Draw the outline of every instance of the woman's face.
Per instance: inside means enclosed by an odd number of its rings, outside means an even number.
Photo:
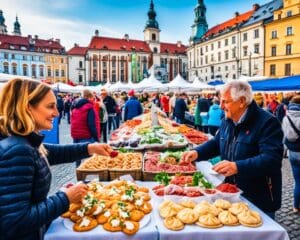
[[[31,113],[34,119],[36,126],[36,131],[44,130],[48,130],[52,129],[53,125],[53,119],[59,115],[56,104],[56,98],[53,92],[49,91],[41,101],[35,106],[29,106],[29,110]]]

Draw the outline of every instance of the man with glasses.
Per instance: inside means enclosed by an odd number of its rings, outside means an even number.
[[[282,177],[281,172],[283,148],[282,140],[283,135],[279,121],[271,114],[258,107],[253,99],[253,95],[251,87],[246,81],[233,81],[224,85],[221,91],[221,107],[224,111],[225,115],[219,130],[214,138],[190,151],[184,153],[181,161],[185,162],[205,160],[221,155],[222,161],[215,165],[212,169],[226,177],[225,181],[231,183],[236,184],[242,190],[245,197],[256,205],[271,217],[275,218],[275,211],[281,207],[281,197]]]

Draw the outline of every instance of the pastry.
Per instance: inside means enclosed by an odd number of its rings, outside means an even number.
[[[144,202],[142,206],[141,206],[137,208],[145,213],[143,214],[147,214],[151,212],[152,211],[152,207],[151,203],[147,202]]]
[[[96,220],[96,219],[86,216],[85,217],[76,222],[73,226],[73,230],[77,232],[80,232],[89,231],[95,228],[98,224]]]
[[[161,217],[165,218],[177,215],[178,212],[184,208],[184,207],[178,204],[176,204],[171,201],[166,201],[162,203],[159,208],[160,209],[159,212]]]
[[[231,207],[231,203],[229,201],[222,199],[217,199],[214,203],[213,205],[218,208],[220,208],[226,210],[230,208]]]
[[[123,228],[122,231],[127,234],[130,235],[132,235],[136,233],[139,229],[139,222],[134,221],[130,221],[126,220],[123,224]]]
[[[61,217],[66,218],[71,218],[69,217],[73,214],[69,211],[66,212],[61,215]]]
[[[137,210],[132,210],[130,213],[130,220],[134,221],[139,222],[144,216],[145,215],[143,211]]]
[[[215,216],[219,215],[220,209],[215,207],[215,206],[208,203],[209,204],[205,203],[200,203],[195,206],[194,211],[196,211],[200,216],[203,215],[210,213],[214,215]]]
[[[189,208],[185,208],[185,209],[180,210],[177,215],[177,218],[181,221],[186,224],[191,224],[195,223],[198,219],[199,218],[199,214],[195,211]]]
[[[171,230],[177,231],[183,229],[185,225],[184,224],[183,222],[182,222],[177,218],[173,216],[171,217],[169,217],[165,218],[163,222],[164,222],[165,227]]]
[[[208,214],[200,216],[198,220],[198,222],[196,222],[196,224],[202,227],[209,228],[218,228],[223,226],[220,220],[214,215],[210,213],[208,213]]]
[[[106,223],[111,216],[117,216],[117,214],[113,211],[109,209],[107,210],[103,213],[102,213],[96,217],[97,221],[99,224],[103,224]]]
[[[235,226],[239,225],[239,221],[238,218],[229,211],[225,210],[227,211],[223,211],[219,213],[218,217],[222,224],[224,225],[231,226]]]
[[[257,212],[250,210],[246,210],[242,212],[237,216],[240,223],[245,226],[250,227],[258,227],[262,225],[262,220],[258,212]]]
[[[195,202],[191,200],[186,200],[188,201],[180,201],[182,202],[178,203],[184,207],[188,208],[192,208],[193,209],[196,205],[196,203]]]
[[[81,208],[81,204],[79,204],[71,203],[69,207],[69,211],[72,213],[74,213]]]
[[[231,207],[230,206],[229,211],[236,215],[237,215],[242,212],[246,210],[249,210],[249,208],[247,204],[242,202],[236,202],[238,203],[233,203]]]
[[[120,219],[121,218],[115,217],[110,217],[108,221],[107,222],[103,224],[103,228],[108,231],[113,232],[122,231],[122,226],[121,228],[122,223]]]

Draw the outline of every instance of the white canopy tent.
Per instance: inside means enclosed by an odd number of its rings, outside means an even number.
[[[118,83],[113,84],[106,89],[111,92],[118,91],[127,91],[134,88],[133,84],[131,83],[125,84],[127,83],[123,83],[120,81],[116,82]]]
[[[142,81],[137,84],[136,83],[135,89],[139,91],[144,91],[142,90],[149,91],[156,91],[161,89],[165,86],[160,81],[156,79],[154,75],[153,74],[148,78],[146,78],[142,80]]]
[[[166,88],[167,86],[169,90],[179,90],[177,91],[184,90],[191,90],[192,88],[191,83],[187,82],[185,79],[184,80],[180,74],[177,74],[177,75],[171,82],[166,84]]]
[[[74,87],[64,83],[58,82],[49,86],[51,86],[51,88],[55,91],[62,92],[73,93],[77,93],[81,91],[79,90]]]
[[[193,88],[191,89],[187,89],[191,91],[191,90],[194,91],[197,90],[195,91],[200,90],[206,90],[208,89],[213,90],[216,88],[213,86],[209,85],[206,83],[200,81],[198,77],[195,77],[193,82],[190,86]]]
[[[258,81],[267,79],[269,77],[263,76],[247,76],[241,75],[238,80],[249,81],[247,82],[252,81]]]

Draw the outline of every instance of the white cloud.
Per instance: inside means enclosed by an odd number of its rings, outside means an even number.
[[[13,31],[13,25],[16,15],[18,15],[21,26],[21,31],[23,36],[32,35],[38,35],[42,39],[57,38],[61,40],[61,44],[66,47],[67,50],[71,48],[75,42],[82,46],[86,46],[88,45],[95,30],[97,29],[100,31],[100,35],[115,37],[121,37],[123,34],[115,30],[108,27],[77,20],[67,19],[53,15],[51,15],[46,11],[49,4],[45,0],[45,4],[41,4],[42,1],[34,0],[30,7],[27,1],[21,1],[12,0],[1,2],[1,9],[3,10],[3,14],[6,20],[5,23],[7,26],[9,34]],[[67,7],[66,1],[58,6],[61,9]],[[64,2],[62,1],[54,1],[57,2]]]

